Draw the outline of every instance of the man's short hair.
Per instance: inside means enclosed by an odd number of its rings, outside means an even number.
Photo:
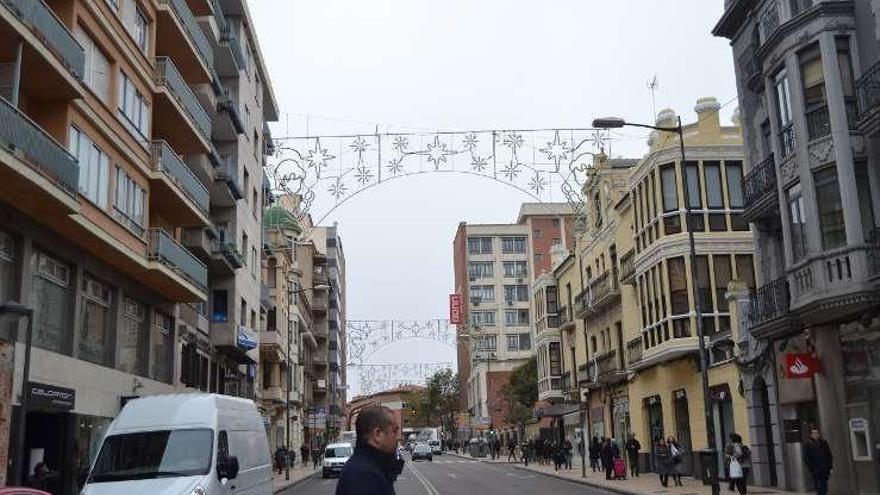
[[[359,412],[355,424],[356,435],[358,441],[365,440],[374,428],[384,428],[393,423],[393,415],[392,410],[384,406],[377,405],[367,407]]]

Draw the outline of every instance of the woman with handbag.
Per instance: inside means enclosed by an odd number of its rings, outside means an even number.
[[[673,480],[675,486],[682,486],[681,475],[681,467],[683,450],[682,448],[675,438],[670,436],[667,440],[667,447],[669,451],[669,473]]]
[[[725,461],[728,473],[729,481],[729,488],[732,492],[735,486],[741,495],[747,494],[747,479],[751,466],[750,458],[751,456],[749,448],[743,445],[741,436],[736,433],[729,434],[729,442],[725,449]]]

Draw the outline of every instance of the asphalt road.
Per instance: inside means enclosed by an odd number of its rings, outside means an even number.
[[[567,495],[573,494],[592,495],[607,495],[609,492],[517,469],[509,465],[501,464],[490,464],[446,454],[434,457],[434,462],[420,461],[413,463],[408,460],[404,471],[395,484],[395,490],[398,495]],[[334,495],[337,479],[322,480],[319,476],[299,484],[284,492],[283,495]]]

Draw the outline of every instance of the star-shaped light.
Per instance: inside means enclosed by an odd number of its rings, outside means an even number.
[[[488,166],[488,158],[476,156],[474,156],[471,165],[473,170],[477,172],[481,172],[485,171]]]
[[[347,187],[338,177],[335,182],[328,188],[328,192],[338,201],[339,199],[347,194]]]
[[[327,166],[327,163],[335,158],[335,156],[329,154],[327,149],[321,148],[320,141],[316,137],[315,141],[315,145],[313,149],[308,151],[305,159],[310,168],[315,168],[319,176],[322,169]]]
[[[395,159],[388,162],[388,170],[394,175],[400,174],[403,170],[402,160],[397,160]]]
[[[473,152],[476,148],[479,141],[476,133],[471,132],[466,135],[463,141],[463,147],[470,152]]]
[[[401,152],[405,151],[408,147],[409,143],[407,137],[400,135],[402,136],[396,136],[393,141],[392,148],[397,151]]]
[[[503,144],[508,147],[515,151],[517,149],[523,146],[524,142],[522,135],[515,133],[508,133],[503,140]]]
[[[536,172],[535,176],[531,179],[529,183],[529,187],[534,190],[537,195],[541,195],[547,185],[546,179],[540,176],[540,174]]]
[[[517,177],[520,172],[520,166],[521,164],[513,160],[511,160],[505,167],[502,171],[503,175],[510,181],[514,181]]]
[[[435,170],[439,169],[441,163],[447,162],[447,156],[455,153],[447,149],[447,144],[440,142],[439,136],[435,134],[433,142],[428,144],[426,152],[428,156],[427,160],[434,165]]]
[[[374,175],[372,171],[367,167],[361,164],[356,170],[355,177],[358,182],[362,185],[364,185],[372,181]]]
[[[539,150],[541,152],[545,154],[549,160],[553,161],[558,171],[560,162],[567,159],[568,153],[570,150],[566,141],[562,141],[560,137],[559,131],[555,131],[554,141],[547,143],[547,147]]]

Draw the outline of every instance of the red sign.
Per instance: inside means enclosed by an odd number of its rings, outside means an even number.
[[[453,324],[458,325],[462,324],[461,317],[461,306],[462,302],[460,294],[450,294],[449,299],[450,323]]]
[[[790,379],[809,378],[819,372],[819,361],[813,354],[807,353],[792,353],[784,355],[785,377]]]

